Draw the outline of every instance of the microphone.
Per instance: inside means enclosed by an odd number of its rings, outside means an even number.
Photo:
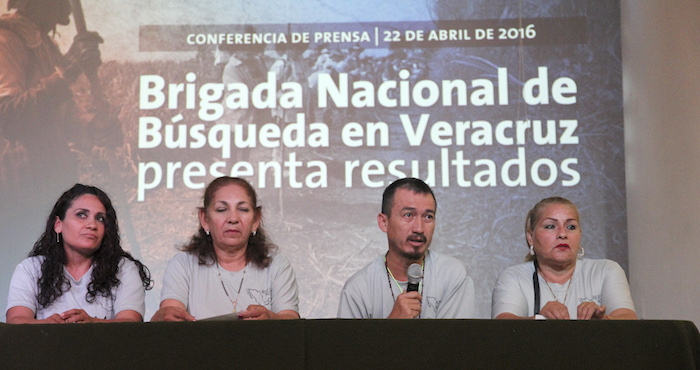
[[[406,291],[408,292],[413,291],[418,291],[420,282],[423,277],[423,269],[421,265],[417,263],[412,263],[409,267],[407,271],[408,283]]]

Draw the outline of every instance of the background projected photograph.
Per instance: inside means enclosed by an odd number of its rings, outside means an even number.
[[[198,228],[197,209],[207,182],[226,174],[245,178],[257,189],[265,228],[294,267],[300,289],[300,313],[303,318],[328,318],[336,316],[340,291],[347,278],[387,250],[387,241],[376,220],[384,187],[399,178],[410,176],[426,180],[437,197],[436,229],[431,249],[463,260],[475,285],[478,318],[490,318],[492,289],[499,274],[509,266],[522,262],[528,251],[524,236],[525,213],[540,199],[558,194],[578,204],[586,258],[610,258],[628,269],[621,78],[619,2],[560,1],[353,1],[262,1],[106,0],[83,2],[86,30],[97,32],[105,40],[100,46],[102,63],[93,79],[83,75],[61,90],[13,61],[18,54],[0,39],[0,203],[0,308],[5,311],[7,292],[14,267],[25,258],[47,223],[46,217],[60,194],[76,183],[94,184],[108,192],[118,212],[123,246],[150,268],[155,284],[147,294],[147,321],[158,308],[165,264]],[[67,53],[77,31],[74,17],[48,33],[62,53]],[[1,13],[6,13],[7,1],[0,0]],[[23,89],[11,87],[22,80]]]

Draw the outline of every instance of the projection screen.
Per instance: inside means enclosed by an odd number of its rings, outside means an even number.
[[[147,294],[147,321],[158,308],[164,266],[198,228],[197,211],[206,184],[219,175],[246,177],[257,190],[263,209],[264,226],[295,269],[300,289],[300,313],[303,318],[335,318],[340,291],[347,278],[387,250],[386,235],[376,226],[383,188],[399,177],[420,177],[433,187],[437,200],[437,225],[431,248],[464,261],[475,284],[477,317],[490,318],[491,292],[500,272],[525,258],[524,222],[527,211],[540,199],[558,194],[579,205],[586,257],[614,259],[628,270],[627,251],[619,1],[501,1],[263,1],[104,0],[82,2],[87,28],[104,37],[98,86],[82,76],[72,87],[76,121],[10,125],[0,116],[0,300],[3,312],[13,268],[26,256],[44,228],[48,214],[59,195],[77,182],[99,186],[109,194],[117,208],[123,246],[151,270],[156,285]],[[57,28],[54,39],[65,53],[77,31],[72,23]],[[95,94],[102,94],[109,107],[97,120],[89,107]],[[254,58],[255,68],[235,60]]]

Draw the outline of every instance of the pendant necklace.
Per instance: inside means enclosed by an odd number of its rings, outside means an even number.
[[[247,262],[243,270],[243,275],[240,282],[237,292],[237,295],[235,300],[232,299],[227,290],[223,281],[220,270],[220,266],[217,260],[217,272],[223,289],[226,295],[231,302],[233,306],[233,313],[236,313],[238,298],[239,298],[242,286],[244,280],[247,267]]]
[[[550,292],[557,302],[558,302],[565,305],[568,295],[572,280],[573,280],[573,272],[572,275],[567,286],[565,296],[563,301],[560,301],[553,291],[546,278],[545,279],[543,274],[542,277],[550,291]]]

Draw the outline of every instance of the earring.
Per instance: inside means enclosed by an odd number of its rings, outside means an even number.
[[[258,231],[254,230],[252,232],[252,236],[256,236],[257,232]]]
[[[585,254],[585,251],[583,247],[580,247],[580,249],[578,253],[578,257],[582,259]]]
[[[56,234],[57,238],[56,237],[57,244],[60,244],[60,233],[58,233]]]
[[[205,230],[205,233],[208,237],[210,235],[210,231],[209,230]]]
[[[530,249],[529,254],[532,256],[536,255],[535,254],[534,250],[534,246],[530,245]]]

